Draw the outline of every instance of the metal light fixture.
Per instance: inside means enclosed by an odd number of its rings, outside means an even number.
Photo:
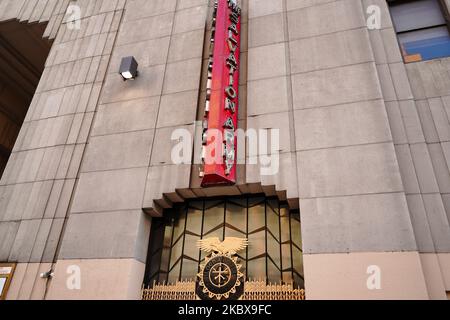
[[[49,271],[40,274],[40,278],[45,279],[50,279],[54,277],[54,272],[53,270],[49,270]]]
[[[128,56],[130,57],[126,57],[122,58],[120,69],[119,73],[120,73],[124,80],[125,81],[130,80],[134,80],[138,75],[138,64],[134,57],[132,56]]]

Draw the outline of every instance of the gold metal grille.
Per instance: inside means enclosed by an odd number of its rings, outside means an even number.
[[[143,288],[142,293],[142,300],[177,300],[181,301],[188,300],[197,300],[195,291],[196,285],[195,281],[181,281],[174,284],[154,284],[153,288]]]
[[[305,300],[305,291],[302,289],[294,289],[293,285],[281,284],[273,284],[267,285],[265,281],[252,281],[250,282],[246,282],[244,289],[244,294],[241,300],[257,300],[276,301],[283,300],[281,301],[290,300]]]
[[[267,285],[265,281],[250,281],[245,283],[244,295],[242,296],[241,300],[255,301],[260,300],[270,301],[287,300],[305,300],[305,291],[302,289],[294,289],[293,284],[273,284]],[[142,300],[185,300],[190,301],[198,299],[195,292],[196,283],[193,281],[182,281],[174,284],[156,284],[156,282],[152,288],[143,288],[142,293]]]

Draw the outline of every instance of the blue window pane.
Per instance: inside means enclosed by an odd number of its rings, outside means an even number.
[[[450,36],[447,27],[437,27],[432,29],[410,32],[399,35],[400,42],[405,56],[421,55],[416,61],[428,60],[450,56]]]

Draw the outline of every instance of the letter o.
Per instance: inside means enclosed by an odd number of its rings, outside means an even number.
[[[236,90],[231,86],[230,86],[226,88],[226,92],[227,96],[231,99],[235,99],[237,96]]]

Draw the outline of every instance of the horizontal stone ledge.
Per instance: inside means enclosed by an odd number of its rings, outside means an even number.
[[[277,191],[275,185],[264,185],[261,183],[249,183],[247,184],[240,184],[232,186],[215,187],[207,188],[193,188],[177,189],[172,193],[164,193],[160,199],[153,199],[151,206],[144,207],[143,210],[152,217],[162,217],[164,210],[173,208],[175,204],[184,202],[186,200],[222,197],[227,197],[250,195],[256,195],[263,194],[267,197],[277,197],[281,201],[286,201],[291,209],[299,209],[299,199],[287,199],[287,191]]]

